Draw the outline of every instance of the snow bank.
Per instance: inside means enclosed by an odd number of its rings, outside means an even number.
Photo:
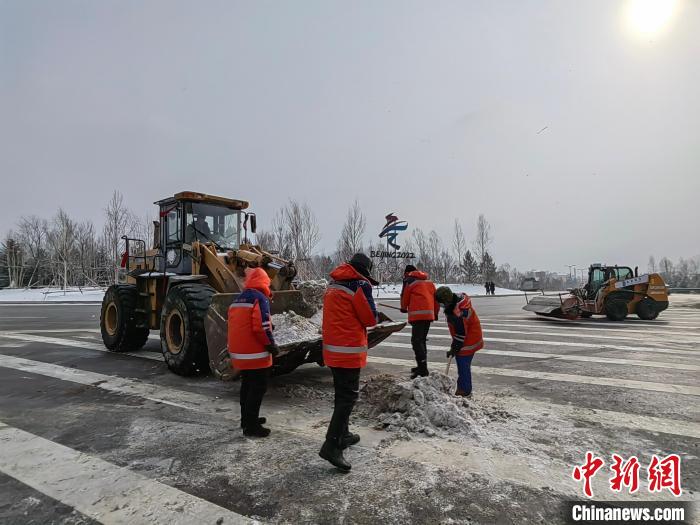
[[[0,302],[101,302],[105,293],[105,289],[95,287],[93,288],[69,288],[65,290],[54,288],[12,289],[0,289]]]
[[[381,299],[385,299],[400,298],[402,284],[381,284],[374,290],[374,296]],[[456,293],[466,293],[471,296],[486,295],[484,286],[477,284],[446,284]],[[495,295],[514,294],[518,294],[523,295],[522,291],[496,287],[495,290]],[[436,287],[442,286],[442,284],[435,283]]]
[[[478,433],[477,428],[485,426],[494,421],[501,421],[514,417],[504,409],[502,404],[492,401],[476,400],[454,396],[456,386],[454,380],[443,374],[434,372],[429,376],[410,380],[386,374],[371,377],[361,389],[362,395],[358,412],[375,421],[377,428],[392,431],[403,431],[423,433],[428,436],[436,436],[439,432],[469,434]]]

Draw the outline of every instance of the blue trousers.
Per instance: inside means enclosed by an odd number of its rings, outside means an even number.
[[[471,366],[473,355],[467,356],[458,356],[455,357],[458,371],[458,382],[457,380],[458,389],[468,394],[472,392]]]

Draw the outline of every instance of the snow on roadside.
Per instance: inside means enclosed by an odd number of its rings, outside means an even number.
[[[0,303],[5,302],[101,302],[105,293],[105,289],[94,287],[85,287],[81,289],[77,288],[68,288],[64,290],[56,288],[7,289],[0,289]]]
[[[373,294],[375,298],[384,299],[394,299],[400,297],[402,284],[381,284],[376,287]],[[466,293],[471,296],[486,295],[484,286],[479,284],[447,284],[455,293]],[[516,294],[523,295],[522,291],[496,287],[495,290],[495,295]],[[442,284],[435,283],[436,287],[442,286]]]

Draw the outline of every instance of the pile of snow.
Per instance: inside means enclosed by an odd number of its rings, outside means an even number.
[[[400,298],[402,284],[388,284],[381,284],[375,289],[374,296],[380,299],[385,299]],[[478,284],[446,284],[456,293],[465,293],[472,296],[486,295],[485,286]],[[495,287],[495,295],[516,294],[523,295],[522,291],[498,287]],[[436,288],[444,285],[435,283]]]
[[[362,388],[362,400],[358,408],[358,413],[375,421],[377,428],[392,431],[420,432],[428,436],[434,436],[441,432],[453,434],[479,434],[478,429],[494,421],[501,421],[514,417],[504,409],[502,404],[494,400],[480,401],[454,396],[456,386],[454,380],[443,374],[434,372],[429,376],[409,380],[386,374],[371,377]]]
[[[319,280],[313,280],[303,281],[298,284],[297,288],[301,293],[303,298],[306,303],[312,306],[316,309],[320,309],[323,305],[323,299],[328,283],[324,278]]]
[[[297,314],[292,311],[272,315],[272,321],[274,328],[273,334],[276,342],[279,346],[315,338],[319,335],[319,325],[310,319]]]
[[[65,290],[57,288],[0,289],[0,302],[101,302],[104,296],[105,289],[97,287],[93,287],[85,288],[68,288]]]

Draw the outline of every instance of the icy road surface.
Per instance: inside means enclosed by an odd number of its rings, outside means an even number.
[[[330,371],[311,364],[273,380],[262,408],[274,433],[266,440],[244,439],[239,428],[238,383],[220,383],[209,377],[183,378],[170,374],[161,359],[157,331],[143,350],[122,355],[105,352],[98,332],[99,305],[0,305],[0,523],[246,523],[252,520],[274,523],[561,523],[561,501],[582,498],[581,486],[570,475],[589,449],[607,460],[593,484],[595,499],[673,499],[668,492],[648,494],[644,470],[653,454],[682,456],[682,499],[696,500],[700,482],[697,444],[700,440],[700,353],[700,309],[691,307],[692,298],[672,296],[672,307],[653,323],[633,318],[622,324],[596,319],[573,322],[541,319],[521,310],[522,297],[476,297],[487,345],[474,359],[474,397],[466,401],[450,398],[451,380],[438,375],[414,385],[406,379],[412,363],[409,327],[371,351],[353,427],[363,440],[346,453],[354,469],[344,476],[317,456],[331,411],[332,395]],[[610,454],[639,457],[642,467],[641,488],[635,496],[611,492],[608,484]],[[444,321],[434,323],[429,338],[431,370],[444,373],[448,331]]]

